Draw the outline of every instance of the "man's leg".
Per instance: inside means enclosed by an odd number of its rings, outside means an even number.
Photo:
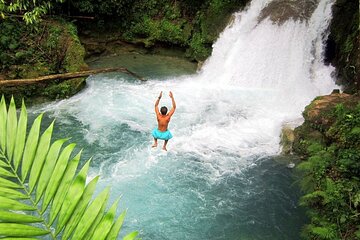
[[[154,138],[154,144],[152,146],[153,148],[157,147],[157,140],[158,139]]]
[[[168,142],[168,140],[165,140],[163,147],[163,150],[167,151],[166,146]]]

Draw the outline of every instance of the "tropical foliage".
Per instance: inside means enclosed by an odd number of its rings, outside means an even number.
[[[30,78],[37,77],[40,73],[44,74],[59,73],[69,71],[77,71],[85,64],[83,60],[85,51],[77,35],[77,30],[75,25],[61,19],[55,20],[47,20],[40,23],[35,27],[23,24],[15,19],[7,19],[0,22],[0,71],[9,78]],[[9,72],[12,74],[5,74]]]
[[[51,8],[53,3],[52,2],[54,1],[44,0],[37,0],[32,1],[26,0],[18,0],[12,1],[4,0],[0,0],[0,20],[1,18],[5,18],[7,17],[12,15],[10,14],[21,14],[23,17],[24,21],[28,24],[30,24],[38,22],[44,14],[45,15]],[[56,0],[56,2],[64,2],[64,0]]]
[[[312,222],[306,226],[303,232],[305,239],[331,240],[344,239],[360,239],[360,156],[359,152],[360,146],[360,102],[358,105],[345,107],[344,105],[340,104],[333,108],[332,116],[327,116],[336,119],[334,123],[325,128],[318,126],[318,130],[322,131],[326,140],[322,142],[312,140],[307,147],[308,159],[300,164],[299,168],[304,173],[304,177],[301,182],[303,189],[306,193],[301,200],[301,204],[309,209],[308,212]]]
[[[197,60],[204,60],[210,55],[212,43],[216,40],[220,32],[225,28],[232,13],[246,5],[250,0],[200,0],[196,1],[184,0],[172,1],[174,0],[118,0],[114,1],[86,0],[79,0],[69,2],[67,11],[74,15],[87,15],[94,16],[96,19],[93,24],[86,22],[83,26],[79,23],[81,27],[106,31],[117,32],[120,39],[136,43],[141,43],[146,47],[152,47],[157,43],[180,46],[187,49],[187,56]],[[65,9],[63,5],[58,9]]]
[[[24,102],[18,117],[13,98],[7,109],[4,97],[2,97],[0,105],[0,239],[34,239],[34,237],[46,235],[51,239],[116,239],[122,225],[126,213],[125,211],[115,220],[116,212],[119,199],[114,202],[110,208],[106,211],[109,194],[108,187],[93,199],[93,195],[99,176],[86,183],[90,160],[86,162],[79,172],[77,169],[80,161],[81,151],[73,155],[75,144],[71,143],[64,147],[62,146],[70,139],[61,139],[51,143],[54,122],[40,135],[42,115],[36,117],[27,135],[27,113]],[[127,234],[124,239],[128,240],[136,238],[137,232]]]

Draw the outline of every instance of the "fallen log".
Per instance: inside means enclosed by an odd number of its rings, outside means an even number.
[[[86,16],[76,16],[64,15],[63,17],[73,18],[82,19],[87,19],[94,20],[95,18],[96,17]]]
[[[77,72],[73,72],[61,74],[56,74],[38,77],[39,78],[24,79],[2,80],[0,80],[0,86],[15,86],[32,84],[36,83],[49,81],[54,80],[61,80],[59,81],[75,78],[82,77],[86,77],[94,74],[110,72],[120,72],[128,74],[140,80],[145,81],[145,79],[135,73],[132,72],[125,68],[119,67],[121,68],[105,68],[89,70]]]

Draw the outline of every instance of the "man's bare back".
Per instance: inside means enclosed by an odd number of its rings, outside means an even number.
[[[170,121],[170,117],[168,114],[164,116],[160,115],[157,115],[158,126],[158,130],[163,132],[167,130],[168,129],[168,125]]]
[[[167,108],[162,106],[159,112],[158,106],[163,93],[161,91],[160,94],[155,104],[155,112],[157,117],[158,125],[157,129],[153,130],[152,134],[154,138],[154,143],[152,147],[157,147],[157,140],[160,139],[165,140],[163,147],[163,150],[167,151],[166,147],[168,140],[173,137],[168,129],[168,125],[171,119],[171,118],[175,111],[176,107],[176,104],[172,93],[170,90],[169,95],[172,101],[172,109],[167,114]]]

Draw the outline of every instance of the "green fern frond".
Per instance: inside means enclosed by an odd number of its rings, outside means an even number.
[[[337,235],[336,230],[330,226],[328,227],[314,227],[311,229],[312,233],[318,237],[318,238],[322,239],[335,240],[339,239]]]

